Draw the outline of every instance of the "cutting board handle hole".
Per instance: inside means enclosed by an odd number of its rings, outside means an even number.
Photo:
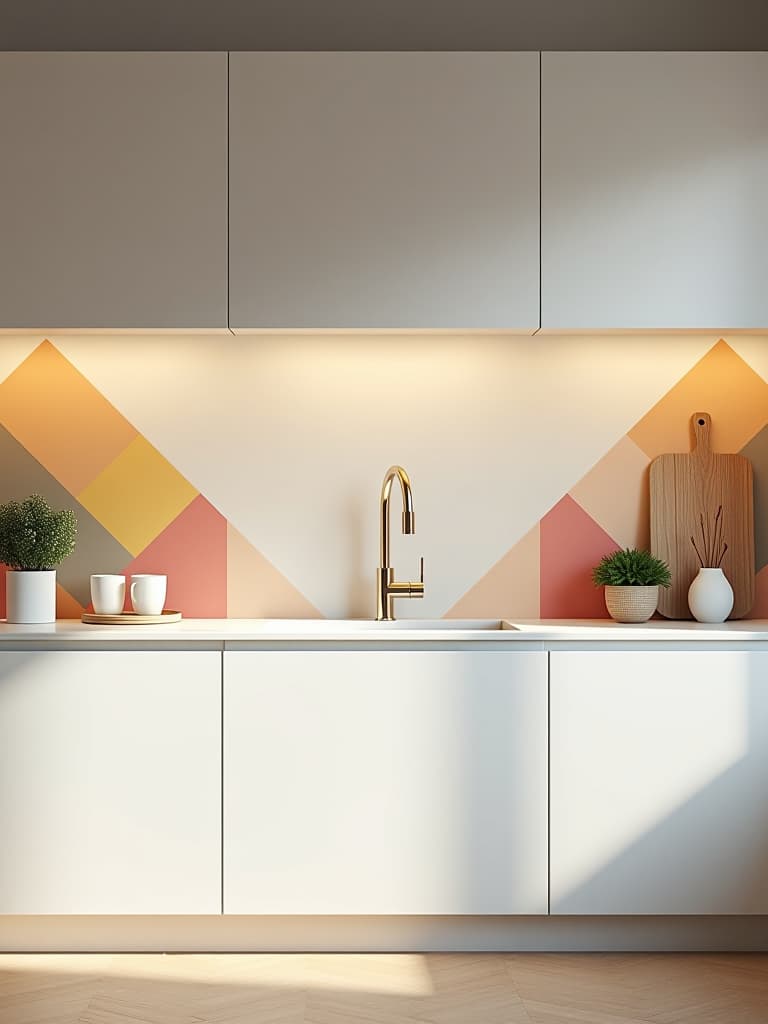
[[[707,457],[711,454],[710,436],[711,430],[711,417],[709,413],[705,411],[700,411],[693,414],[690,421],[693,433],[693,451],[695,455]]]

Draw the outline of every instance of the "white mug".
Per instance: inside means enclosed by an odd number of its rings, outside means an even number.
[[[95,613],[109,615],[121,614],[124,608],[126,584],[126,579],[125,575],[107,574],[96,574],[90,576],[90,589],[92,605]]]
[[[134,612],[140,615],[160,615],[164,609],[166,596],[167,582],[167,575],[141,574],[133,575],[130,590],[131,601]]]

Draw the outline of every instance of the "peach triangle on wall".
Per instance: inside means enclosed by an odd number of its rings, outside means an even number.
[[[601,527],[623,547],[648,548],[650,543],[650,525],[649,458],[626,434],[569,490],[570,495]]]
[[[540,585],[540,530],[538,523],[503,555],[479,581],[470,588],[446,614],[445,618],[522,619],[539,617]]]
[[[226,614],[232,618],[322,618],[321,614],[285,576],[232,525],[227,524],[227,601]]]

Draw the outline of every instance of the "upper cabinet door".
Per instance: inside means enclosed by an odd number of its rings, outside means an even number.
[[[768,53],[622,53],[544,53],[542,62],[542,326],[546,328],[751,328],[768,326],[768,247]]]
[[[3,242],[0,252],[0,326],[7,328],[227,328],[226,208],[227,120],[227,56],[222,53],[49,53],[0,53],[0,135],[4,152],[0,165],[0,214]]]
[[[230,324],[234,328],[359,328],[536,329],[539,317],[539,58],[537,53],[279,53],[232,53],[230,63],[231,132],[230,169]]]

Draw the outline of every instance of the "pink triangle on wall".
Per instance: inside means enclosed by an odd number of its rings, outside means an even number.
[[[592,569],[604,555],[618,549],[619,545],[596,523],[570,495],[566,495],[545,515],[540,524],[540,605],[542,618],[607,618],[602,588],[595,587],[591,578]]]
[[[167,608],[181,611],[186,617],[207,618],[224,618],[227,614],[227,520],[201,495],[192,501],[174,521],[125,568],[126,575],[137,573],[156,573],[168,575]]]

